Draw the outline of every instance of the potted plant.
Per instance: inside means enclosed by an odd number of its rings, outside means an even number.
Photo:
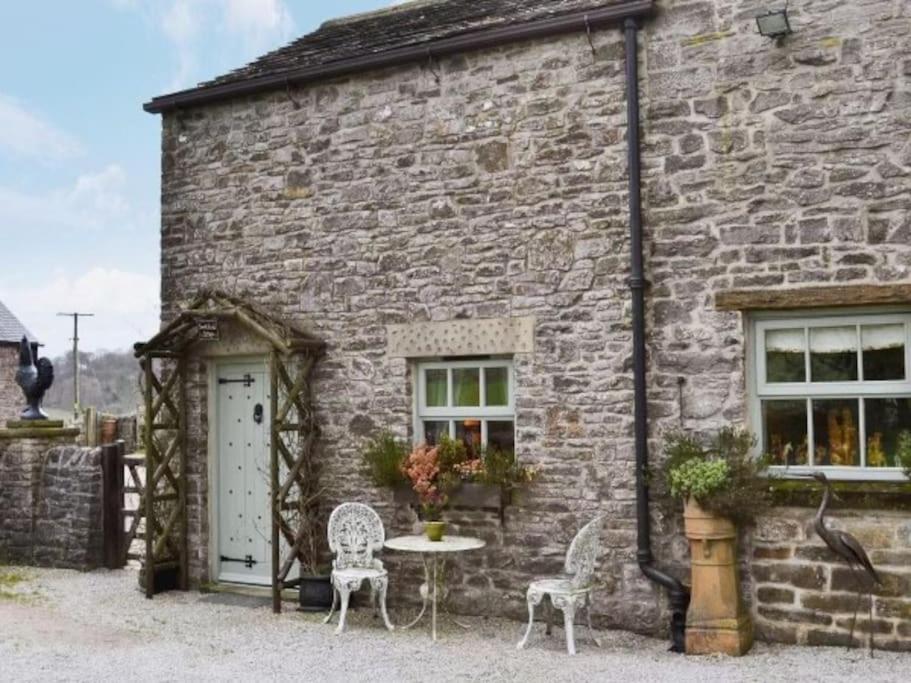
[[[683,500],[685,533],[690,544],[692,589],[690,606],[687,614],[686,651],[690,654],[722,653],[741,656],[752,646],[752,624],[741,598],[736,562],[737,526],[751,524],[757,515],[770,504],[769,487],[763,475],[768,459],[752,457],[754,439],[748,432],[731,428],[719,430],[706,446],[687,434],[671,434],[666,441],[665,476],[672,496]]]
[[[414,448],[404,461],[403,472],[410,481],[420,503],[422,520],[425,524],[425,533],[430,541],[442,541],[445,525],[441,518],[443,509],[448,501],[454,481],[451,472],[441,469],[440,446],[431,447],[425,444],[420,444]]]
[[[404,441],[399,439],[392,433],[384,430],[368,440],[362,451],[362,460],[365,472],[377,486],[397,490],[407,487],[410,489],[410,483],[402,470],[404,462],[410,451],[409,445]]]
[[[377,486],[394,489],[396,502],[407,504],[419,503],[424,521],[439,521],[443,507],[450,505],[474,508],[499,509],[502,518],[504,507],[510,500],[515,489],[534,480],[538,476],[535,468],[519,465],[513,452],[492,447],[475,450],[469,449],[463,441],[442,434],[438,444],[431,447],[423,444],[413,448],[386,430],[367,441],[361,455],[366,472]],[[435,472],[431,478],[432,488],[428,488],[427,479],[429,468],[427,461],[429,451],[433,451]],[[427,490],[431,499],[418,488]],[[416,476],[417,480],[409,475],[409,470]]]
[[[299,573],[299,604],[301,610],[310,612],[325,611],[331,607],[333,596],[329,567],[324,562],[328,552],[326,532],[326,511],[321,501],[325,488],[319,485],[320,468],[314,456],[314,448],[305,448],[300,470],[301,487],[290,522],[291,527],[298,530],[302,540],[298,551]]]

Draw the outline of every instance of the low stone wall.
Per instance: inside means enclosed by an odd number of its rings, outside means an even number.
[[[101,449],[60,444],[72,440],[72,435],[61,438],[0,438],[0,561],[27,565],[89,569],[102,566],[103,560]]]
[[[753,610],[758,638],[767,640],[814,645],[843,646],[847,644],[851,620],[856,601],[856,583],[848,566],[823,544],[813,528],[814,509],[786,507],[774,509],[774,514],[760,521],[754,533],[752,552]],[[846,531],[858,538],[867,550],[885,585],[875,590],[872,622],[877,648],[911,651],[911,512],[904,510],[867,510],[835,510],[828,515],[828,526]],[[855,633],[855,643],[865,642],[869,618],[869,599],[865,594],[861,601]]]

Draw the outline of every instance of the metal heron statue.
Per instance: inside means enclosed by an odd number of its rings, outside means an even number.
[[[832,486],[823,472],[816,472],[803,477],[814,479],[825,487],[823,498],[815,516],[814,529],[827,546],[847,563],[857,584],[857,598],[849,637],[848,648],[852,647],[857,614],[864,587],[859,569],[869,581],[868,593],[870,602],[869,619],[869,653],[873,657],[873,632],[872,617],[873,599],[872,594],[873,584],[881,586],[882,582],[866,551],[855,537],[844,531],[828,528],[825,523],[825,513],[833,495]]]

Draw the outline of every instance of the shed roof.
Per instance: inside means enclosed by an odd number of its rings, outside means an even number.
[[[4,304],[0,300],[0,344],[11,343],[18,344],[24,335],[32,342],[38,342],[37,338],[22,324]]]
[[[327,21],[315,31],[257,59],[250,64],[185,91],[157,97],[145,105],[146,111],[159,112],[205,100],[223,99],[252,91],[256,82],[273,89],[297,80],[301,72],[337,75],[339,65],[351,62],[349,72],[375,67],[374,57],[416,47],[429,49],[442,41],[483,33],[499,32],[503,43],[511,37],[504,29],[527,24],[557,21],[562,17],[590,13],[591,24],[596,27],[607,20],[647,13],[653,9],[653,0],[416,0],[380,10]]]

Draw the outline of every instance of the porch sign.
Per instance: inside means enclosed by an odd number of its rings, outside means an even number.
[[[216,341],[220,340],[218,322],[216,318],[198,318],[196,322],[198,333],[198,339],[205,341]]]

